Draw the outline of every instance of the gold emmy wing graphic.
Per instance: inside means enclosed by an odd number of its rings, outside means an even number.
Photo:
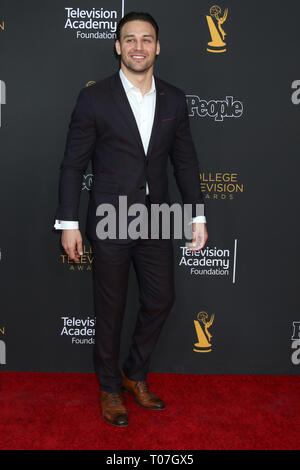
[[[198,339],[198,342],[194,343],[193,351],[198,352],[209,352],[213,349],[210,341],[212,337],[208,330],[213,323],[214,319],[214,314],[212,314],[210,319],[208,322],[208,314],[204,311],[200,311],[197,316],[197,320],[194,320],[194,323]]]
[[[224,42],[224,37],[225,39],[226,34],[222,28],[222,24],[226,21],[228,13],[228,8],[225,9],[222,17],[220,17],[222,9],[217,5],[215,5],[210,8],[210,16],[206,15],[206,17],[211,36],[211,40],[208,44],[207,51],[214,53],[221,53],[226,51],[226,42]],[[216,23],[214,22],[213,18],[215,19]]]

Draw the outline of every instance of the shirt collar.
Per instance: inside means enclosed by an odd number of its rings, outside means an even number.
[[[127,78],[123,72],[121,68],[120,67],[119,74],[119,75],[125,91],[127,94],[130,89],[137,89]],[[156,90],[154,77],[152,74],[152,84],[151,88],[148,93],[145,94],[147,95],[154,92]]]

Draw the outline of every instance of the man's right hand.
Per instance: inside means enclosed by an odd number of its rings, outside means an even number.
[[[82,237],[79,229],[70,229],[68,230],[62,230],[61,241],[63,247],[69,258],[77,262],[81,261],[80,260],[80,256],[83,255],[82,241]]]

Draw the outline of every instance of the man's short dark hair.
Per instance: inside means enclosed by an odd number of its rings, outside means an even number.
[[[121,41],[120,40],[120,33],[122,28],[127,22],[137,20],[149,22],[154,28],[156,32],[156,41],[158,40],[159,28],[157,23],[153,17],[148,13],[144,12],[130,12],[125,15],[122,18],[119,22],[117,26],[116,32],[117,40]]]

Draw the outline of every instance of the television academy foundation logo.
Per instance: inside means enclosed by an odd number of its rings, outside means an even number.
[[[2,124],[1,115],[1,110],[2,112],[1,106],[6,104],[6,85],[4,81],[2,80],[0,80],[0,128]]]
[[[233,98],[233,96],[228,96],[224,99],[215,99],[205,100],[197,95],[193,94],[191,95],[186,95],[186,100],[190,118],[191,117],[199,117],[203,118],[208,117],[212,119],[216,122],[223,122],[225,118],[241,118],[244,111],[244,107],[242,102]]]
[[[220,6],[215,5],[210,8],[209,15],[206,15],[206,18],[211,38],[211,41],[208,41],[206,51],[213,53],[221,53],[226,52],[226,42],[224,41],[226,34],[222,26],[225,22],[227,18],[228,14],[228,7],[224,11],[223,16],[221,16],[222,10]]]
[[[232,200],[238,195],[244,193],[245,188],[243,183],[239,181],[239,174],[235,172],[225,171],[212,172],[214,171],[206,173],[204,172],[200,173],[200,179],[201,189],[203,193],[205,199],[214,200]]]
[[[4,339],[6,332],[5,326],[4,326],[0,327],[0,365],[5,365],[6,363],[6,343],[4,340]]]
[[[65,337],[73,344],[79,345],[94,344],[95,342],[94,338],[95,330],[96,318],[88,316],[83,318],[84,317],[68,316],[61,316],[62,324],[62,328],[60,331],[60,336]]]
[[[299,365],[300,363],[300,321],[293,321],[292,337],[291,338],[292,342],[291,347],[293,350],[293,352],[291,356],[291,361],[293,365]]]
[[[191,275],[208,276],[214,276],[231,277],[232,283],[236,283],[237,243],[237,239],[234,239],[234,243],[233,248],[219,248],[216,246],[212,247],[206,246],[202,249],[194,252],[185,246],[180,246],[180,258],[177,265]]]
[[[74,32],[76,39],[116,39],[116,31],[118,20],[118,14],[117,10],[107,10],[103,8],[98,9],[92,8],[88,10],[79,8],[64,7],[66,17],[64,25],[65,30]]]
[[[212,346],[211,342],[212,334],[207,330],[213,325],[215,315],[213,314],[209,317],[206,311],[200,311],[197,315],[197,320],[194,320],[194,324],[197,336],[197,342],[194,343],[193,351],[202,353],[211,352],[212,350]]]
[[[4,31],[5,29],[5,24],[4,20],[1,20],[0,23],[0,31]]]

